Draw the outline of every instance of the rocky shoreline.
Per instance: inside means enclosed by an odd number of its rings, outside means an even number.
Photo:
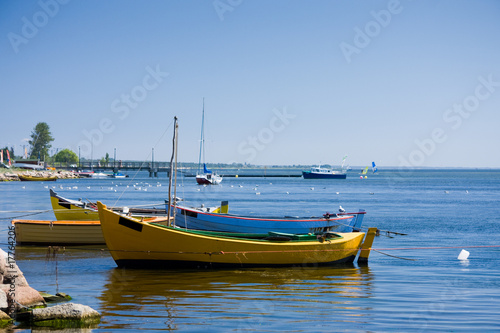
[[[13,325],[17,322],[19,326],[37,327],[41,326],[62,328],[67,327],[77,328],[78,327],[95,327],[100,321],[101,315],[93,309],[84,305],[72,303],[66,303],[48,307],[47,304],[53,302],[66,302],[72,298],[62,293],[55,296],[41,293],[29,286],[28,282],[19,268],[10,255],[0,248],[0,328],[7,328]]]
[[[31,176],[38,177],[56,177],[59,179],[68,179],[79,178],[79,176],[73,172],[69,171],[39,171],[19,169],[1,169],[0,174],[0,181],[19,181],[19,175]]]

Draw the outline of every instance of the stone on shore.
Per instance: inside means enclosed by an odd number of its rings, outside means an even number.
[[[4,292],[7,296],[7,301],[10,309],[14,309],[17,311],[27,308],[35,307],[46,306],[46,303],[43,298],[38,291],[33,288],[29,286],[17,286],[14,288],[8,287],[10,286],[5,284],[0,286],[1,290],[0,293]]]
[[[101,315],[95,310],[88,306],[72,303],[66,303],[51,307],[32,309],[32,318],[31,318],[35,325],[53,324],[55,323],[60,324],[56,326],[66,326],[65,323],[70,322],[74,323],[71,327],[80,326],[86,326],[90,324],[96,324],[100,322]]]
[[[7,294],[4,292],[0,292],[0,310],[5,311],[8,309],[8,303]]]
[[[39,292],[40,294],[44,299],[47,303],[62,302],[66,302],[72,299],[72,297],[64,293],[57,293],[56,295],[52,295],[44,292]]]
[[[25,323],[29,323],[35,326],[67,328],[95,328],[100,321],[101,315],[93,309],[87,306],[73,303],[69,303],[58,305],[51,307],[46,307],[46,302],[40,293],[29,285],[19,267],[8,256],[6,252],[0,249],[0,328],[6,325],[11,325],[12,320],[8,313],[17,321]],[[72,298],[64,293],[59,293],[55,295],[44,294],[52,301],[64,301]]]
[[[5,304],[1,302],[4,298],[4,294],[7,301],[7,308],[19,310],[24,307],[45,306],[46,304],[42,296],[34,289],[30,287],[23,274],[15,262],[9,262],[7,253],[0,249],[0,273],[2,284],[0,284],[0,309],[6,311]]]

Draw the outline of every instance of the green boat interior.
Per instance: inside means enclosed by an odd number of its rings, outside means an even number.
[[[149,224],[164,228],[179,230],[190,233],[213,237],[254,240],[263,241],[272,241],[295,242],[319,241],[322,242],[326,240],[339,239],[344,237],[334,232],[313,233],[303,234],[293,234],[277,232],[259,233],[241,233],[221,232],[215,231],[195,230],[173,227],[159,223],[151,222]]]

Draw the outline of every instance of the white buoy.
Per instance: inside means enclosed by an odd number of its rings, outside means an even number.
[[[124,215],[125,214],[128,214],[129,212],[129,208],[127,207],[123,207],[122,211]]]
[[[470,253],[470,252],[467,251],[463,249],[462,250],[459,255],[457,259],[460,260],[467,260]]]

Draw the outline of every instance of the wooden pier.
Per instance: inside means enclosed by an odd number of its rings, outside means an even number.
[[[150,177],[158,177],[159,173],[166,173],[167,178],[170,168],[170,162],[121,161],[111,162],[103,165],[96,161],[82,161],[76,165],[72,165],[65,163],[55,163],[51,165],[57,169],[72,170],[92,170],[102,172],[123,172],[136,170],[148,171]],[[302,177],[301,171],[296,169],[292,170],[275,170],[263,168],[238,169],[230,168],[225,171],[224,168],[218,168],[217,173],[226,178],[251,177],[273,178],[284,177],[292,178],[293,177]],[[196,177],[196,168],[192,166],[178,168],[178,176],[191,177]]]

